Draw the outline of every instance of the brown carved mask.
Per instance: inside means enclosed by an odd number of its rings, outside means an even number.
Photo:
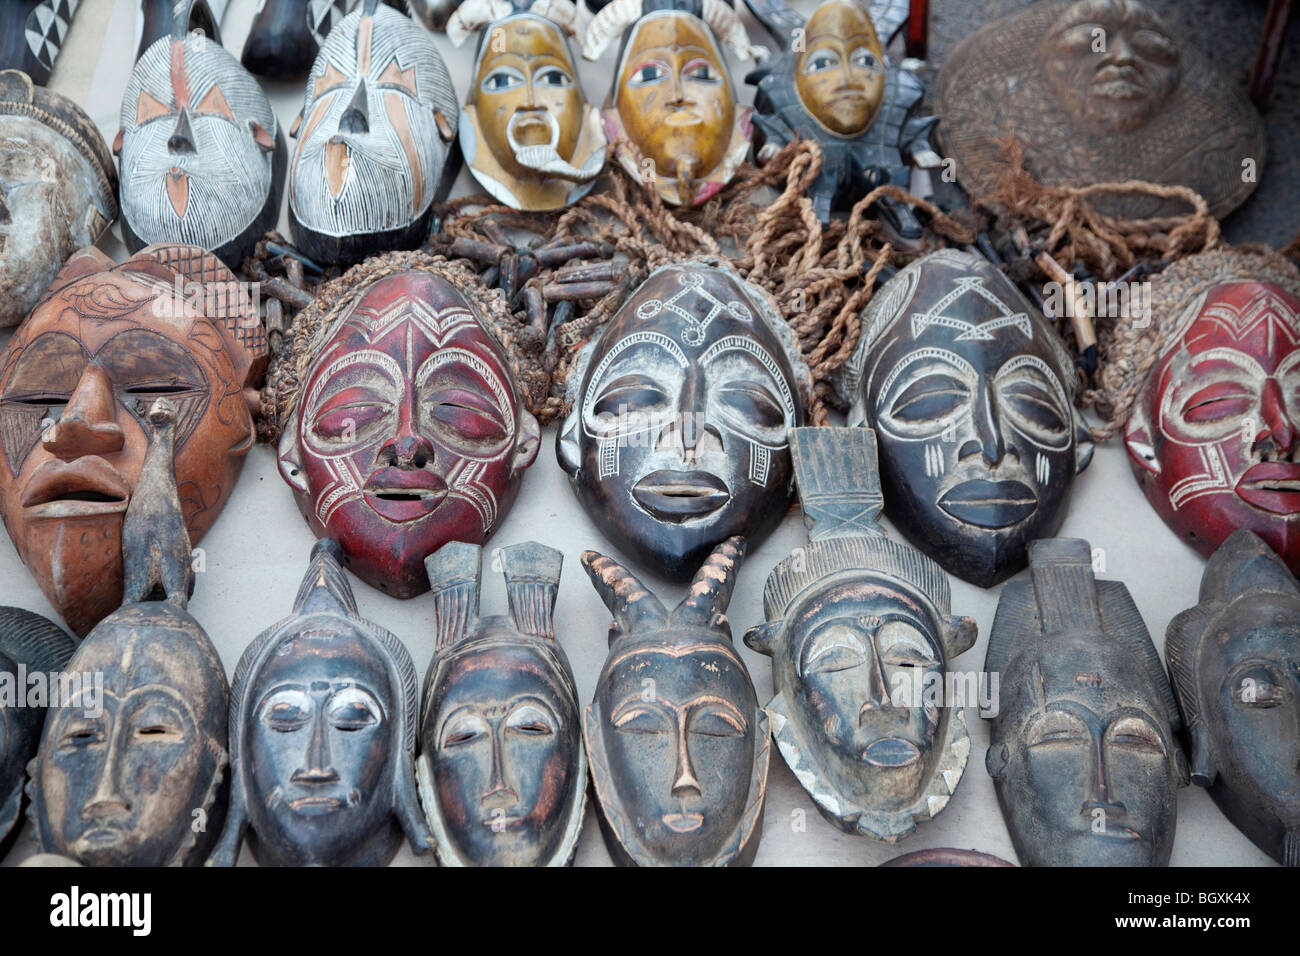
[[[293,414],[286,423],[279,449],[280,471],[316,535],[338,539],[348,567],[368,583],[398,597],[410,597],[429,588],[422,560],[451,539],[483,543],[512,505],[524,471],[536,457],[540,435],[536,419],[523,406],[504,351],[484,322],[484,292],[468,271],[433,267],[394,273],[367,286],[329,328],[321,330]]]
[[[47,597],[73,631],[81,636],[122,602],[121,526],[146,452],[143,418],[154,398],[165,394],[178,408],[174,465],[189,534],[195,543],[211,527],[229,495],[255,435],[245,388],[257,384],[265,362],[265,337],[254,306],[232,274],[215,257],[193,246],[151,246],[118,267],[96,249],[75,255],[0,355],[0,507],[8,533]]]
[[[795,84],[800,99],[807,111],[832,132],[844,136],[858,135],[870,125],[880,107],[885,92],[884,53],[870,17],[863,8],[851,0],[830,0],[817,7],[805,26],[804,48],[795,58]]]

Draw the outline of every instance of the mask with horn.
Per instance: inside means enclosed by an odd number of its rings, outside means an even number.
[[[473,176],[497,200],[516,209],[543,211],[562,208],[589,192],[604,164],[605,139],[598,110],[586,102],[566,37],[573,32],[578,9],[568,0],[468,0],[453,13],[447,24],[447,37],[459,47],[476,31],[482,31],[472,73],[473,83],[458,126],[461,150]]]
[[[439,862],[445,866],[564,866],[572,861],[583,820],[587,772],[574,679],[568,659],[556,638],[553,613],[562,563],[562,553],[534,542],[498,549],[492,558],[505,574],[510,616],[480,616],[481,546],[452,541],[425,561],[435,602],[436,650],[425,680],[416,772],[424,812],[435,839]]]
[[[242,655],[233,677],[230,710],[232,778],[231,813],[207,866],[234,866],[245,834],[259,865],[384,866],[394,857],[404,832],[417,853],[427,852],[433,843],[418,804],[413,768],[417,707],[415,670],[407,649],[395,635],[360,616],[334,540],[318,541],[290,615],[258,636]]]
[[[732,537],[721,543],[699,569],[685,599],[671,612],[627,570],[609,558],[590,551],[582,555],[583,566],[614,620],[609,631],[609,653],[598,679],[594,700],[583,713],[583,727],[603,835],[609,851],[619,865],[656,866],[718,866],[751,864],[760,840],[770,752],[768,715],[758,705],[751,678],[732,641],[725,612],[744,551],[744,538]]]
[[[733,8],[724,0],[614,0],[599,11],[587,28],[582,49],[584,59],[596,61],[615,38],[622,36],[612,87],[603,112],[606,138],[615,144],[616,156],[627,171],[642,184],[656,189],[666,203],[689,206],[702,203],[724,188],[747,156],[752,135],[751,108],[739,106],[721,48],[724,43],[742,60],[767,53],[763,48],[752,46]]]
[[[810,542],[776,565],[763,590],[766,622],[747,631],[745,644],[772,658],[775,695],[767,706],[779,750],[824,817],[842,830],[894,843],[945,808],[964,771],[971,746],[962,707],[943,693],[950,661],[974,644],[977,629],[972,618],[951,616],[949,582],[939,566],[916,550],[888,539],[877,522],[881,501],[874,432],[865,428],[799,428],[791,431],[791,452]]]
[[[70,680],[60,684],[61,705],[48,711],[38,756],[29,765],[30,814],[41,852],[67,856],[87,865],[140,866],[200,865],[220,828],[226,811],[228,689],[224,668],[213,644],[186,607],[195,582],[191,551],[172,464],[178,409],[169,399],[155,399],[147,415],[148,451],[122,529],[126,563],[124,604],[92,630],[65,667]]]
[[[187,29],[191,17],[183,10],[174,17],[172,35],[157,40],[144,51],[133,69],[122,103],[119,134],[113,148],[120,158],[124,241],[132,252],[154,242],[183,242],[209,249],[233,269],[238,269],[260,238],[278,222],[286,160],[285,144],[273,110],[256,80],[217,41]]]

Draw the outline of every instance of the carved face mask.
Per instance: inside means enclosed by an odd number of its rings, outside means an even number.
[[[127,560],[126,603],[94,628],[67,664],[67,697],[47,714],[39,755],[30,765],[31,816],[42,852],[68,856],[86,865],[157,866],[201,864],[224,819],[226,794],[228,691],[224,669],[209,637],[184,607],[194,583],[190,549],[171,465],[178,409],[168,400],[157,400],[149,410],[149,449],[123,532]]]
[[[582,56],[596,61],[613,38],[628,27],[615,70],[615,80],[604,113],[606,137],[616,143],[617,158],[637,180],[655,187],[665,202],[681,205],[701,204],[729,183],[748,152],[752,131],[750,120],[751,108],[737,105],[733,84],[717,40],[720,35],[743,60],[753,53],[735,12],[721,0],[673,0],[669,3],[626,1],[606,5],[588,26]]]
[[[582,564],[615,620],[610,626],[610,651],[598,680],[594,701],[583,713],[583,729],[606,847],[619,865],[654,866],[750,865],[758,848],[766,789],[769,756],[768,717],[759,707],[748,671],[733,645],[725,612],[744,551],[744,539],[736,537],[722,542],[699,569],[687,598],[670,613],[631,573],[610,559],[590,551],[583,553]]]
[[[1286,866],[1300,866],[1300,588],[1280,558],[1254,533],[1244,529],[1234,532],[1212,556],[1202,579],[1199,604],[1177,616],[1167,629],[1166,656],[1190,744],[1192,782],[1207,788],[1221,811],[1264,852]]]
[[[54,623],[34,613],[14,607],[0,607],[0,853],[18,824],[23,794],[26,764],[36,755],[47,707],[51,703],[49,687],[58,688],[58,678],[75,649],[75,642]],[[36,698],[34,688],[43,687],[40,698]]]
[[[255,435],[245,388],[257,384],[265,364],[266,340],[254,307],[240,283],[215,257],[194,246],[152,246],[119,266],[93,248],[73,256],[43,300],[0,353],[0,498],[6,530],[48,599],[75,633],[82,635],[122,602],[121,526],[146,450],[143,418],[154,398],[165,394],[178,408],[174,463],[189,534],[195,543],[212,525],[230,493]]]
[[[375,282],[319,338],[292,416],[286,424],[279,448],[279,467],[316,535],[338,538],[349,568],[370,584],[398,597],[412,597],[428,588],[422,559],[450,540],[485,541],[512,504],[524,469],[535,459],[539,441],[538,423],[522,405],[505,354],[484,323],[485,298],[468,271],[439,267],[434,271],[405,270]]]
[[[796,88],[806,109],[833,133],[846,136],[857,135],[872,122],[880,106],[885,90],[883,50],[869,15],[855,3],[844,0],[830,0],[817,8],[806,24],[805,49],[795,59]]]
[[[695,263],[660,267],[628,300],[595,340],[586,346],[569,379],[570,414],[558,436],[557,453],[585,509],[606,536],[661,573],[684,580],[720,540],[743,532],[757,544],[781,521],[793,488],[786,431],[804,421],[803,384],[808,373],[774,304],[764,293],[727,269]]]
[[[1081,539],[1041,539],[1030,544],[1031,580],[1012,581],[1002,591],[985,662],[986,673],[999,676],[1000,695],[986,761],[1017,855],[1024,866],[1167,866],[1174,841],[1178,788],[1187,783],[1186,762],[1174,735],[1180,724],[1169,683],[1134,602],[1122,582],[1094,581],[1090,545]]]
[[[1285,284],[1224,277],[1223,281],[1192,294],[1184,307],[1173,312],[1175,327],[1144,385],[1124,435],[1133,471],[1153,507],[1178,536],[1207,557],[1234,529],[1249,528],[1270,544],[1293,568],[1300,567],[1300,390],[1300,276]],[[1158,285],[1152,292],[1155,307]]]
[[[426,237],[431,206],[450,189],[459,155],[454,148],[457,100],[447,69],[427,32],[404,15],[370,0],[343,19],[325,41],[308,78],[304,106],[295,133],[299,138],[290,169],[290,223],[295,243],[308,256],[321,262],[354,261],[384,249],[416,247]]]
[[[586,768],[574,679],[566,656],[555,637],[552,615],[562,561],[560,552],[532,542],[499,550],[509,598],[510,618],[478,616],[481,547],[452,541],[426,561],[435,598],[437,649],[426,678],[416,771],[424,810],[435,839],[439,862],[445,866],[561,866],[573,861],[585,806]]]
[[[197,32],[186,34],[184,20],[177,20],[178,34],[154,42],[136,64],[124,96],[120,118],[121,128],[115,148],[121,159],[124,238],[132,252],[152,242],[185,242],[211,250],[231,268],[237,268],[278,219],[285,164],[285,149],[275,116],[257,81],[219,44]]]
[[[494,197],[513,208],[540,211],[560,208],[587,194],[603,167],[605,139],[597,109],[586,103],[564,32],[576,16],[576,7],[553,0],[541,0],[536,4],[545,14],[521,11],[499,20],[491,21],[492,7],[477,1],[459,6],[448,23],[448,38],[460,46],[474,30],[483,29],[474,70],[474,83],[458,124],[461,149],[474,177]]]
[[[1094,443],[1073,407],[1074,375],[1069,357],[1047,321],[996,268],[978,256],[947,250],[918,259],[880,288],[864,311],[862,336],[836,387],[851,406],[848,423],[870,425],[876,432],[880,446],[881,474],[890,516],[910,540],[950,572],[987,588],[1025,567],[1027,543],[1059,528],[1075,474],[1089,463]]]
[[[92,120],[69,99],[33,85],[25,73],[0,70],[0,328],[16,325],[25,317],[74,251],[93,244],[117,215],[117,176],[108,150]]]
[[[398,637],[360,617],[334,541],[326,539],[315,546],[311,563],[295,602],[293,614],[259,635],[242,656],[233,681],[231,707],[233,780],[230,817],[208,865],[234,866],[245,830],[251,828],[250,847],[260,865],[384,866],[393,858],[404,831],[417,853],[427,852],[432,842],[417,804],[413,768],[417,708],[414,667]]]
[[[873,435],[868,428],[799,428],[791,432],[796,475],[811,543],[782,561],[769,576],[764,593],[765,622],[744,635],[750,648],[772,657],[775,695],[765,709],[776,718],[776,741],[786,761],[825,817],[842,830],[894,842],[945,807],[962,775],[970,747],[963,711],[926,689],[943,687],[949,660],[971,647],[976,636],[974,620],[949,616],[949,583],[939,567],[909,547],[888,540],[876,522],[881,504]]]

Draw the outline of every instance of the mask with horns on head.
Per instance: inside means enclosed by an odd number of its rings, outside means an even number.
[[[758,848],[766,790],[770,749],[768,716],[758,704],[751,678],[733,643],[725,612],[744,551],[744,538],[732,537],[718,545],[696,574],[686,598],[671,612],[628,571],[610,558],[588,551],[581,556],[584,568],[614,619],[609,632],[610,651],[599,676],[594,700],[583,713],[583,727],[603,834],[610,853],[621,866],[705,866],[750,865]]]

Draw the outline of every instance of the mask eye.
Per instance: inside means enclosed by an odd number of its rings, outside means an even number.
[[[1124,717],[1114,723],[1109,729],[1107,736],[1112,746],[1120,747],[1129,752],[1147,754],[1164,754],[1164,746],[1159,735],[1151,724],[1143,719],[1135,717]]]
[[[801,655],[800,670],[802,676],[821,673],[829,673],[858,667],[867,660],[867,637],[855,627],[844,623],[832,623],[816,631],[805,644]]]
[[[395,61],[390,61],[378,78],[379,85],[401,88],[414,96],[418,96],[416,85],[414,69],[401,70]]]
[[[835,52],[828,50],[817,50],[810,54],[805,61],[802,72],[806,75],[811,75],[838,68],[840,64],[840,58]]]
[[[782,407],[766,388],[756,382],[731,382],[719,389],[719,398],[725,408],[746,422],[765,428],[780,427],[785,421],[785,415]]]
[[[501,67],[492,71],[482,82],[482,91],[491,94],[501,94],[523,86],[525,81],[522,73],[515,69],[507,67]]]
[[[348,388],[333,396],[322,405],[312,423],[312,430],[315,436],[326,441],[353,441],[389,419],[393,411],[393,405],[368,389]]]
[[[908,385],[894,401],[890,409],[891,416],[905,422],[920,423],[949,418],[970,402],[970,393],[966,386],[954,377],[941,373],[925,375]]]
[[[541,86],[557,89],[569,88],[573,85],[573,80],[565,71],[555,67],[550,67],[542,70],[535,78],[535,82]]]
[[[690,733],[712,737],[731,738],[744,736],[745,731],[744,723],[733,714],[722,708],[716,707],[709,707],[696,713],[690,724]]]
[[[327,712],[330,722],[336,729],[347,732],[362,730],[375,725],[379,722],[381,711],[378,703],[373,696],[360,688],[351,687],[341,689],[332,696],[329,702]]]
[[[59,750],[70,750],[90,746],[105,741],[102,723],[96,720],[84,720],[69,724],[59,741]]]
[[[184,734],[182,717],[167,706],[149,706],[134,717],[134,737],[142,743],[173,743],[181,740]]]
[[[431,396],[428,406],[429,415],[438,429],[447,433],[451,438],[464,440],[476,444],[497,444],[505,440],[508,434],[508,429],[500,413],[476,394],[460,389],[444,389]]]
[[[146,91],[142,91],[137,102],[137,111],[136,122],[138,126],[160,117],[171,115],[174,111],[169,105],[165,104]]]
[[[1028,746],[1035,749],[1047,747],[1072,746],[1086,743],[1091,739],[1088,729],[1078,717],[1063,711],[1052,710],[1039,715],[1026,733],[1026,741]]]
[[[656,735],[668,732],[664,717],[658,712],[649,708],[635,706],[616,712],[612,722],[615,729],[621,732],[648,735]]]
[[[650,61],[639,66],[634,70],[627,84],[632,88],[639,88],[660,82],[668,76],[669,70],[668,65],[660,61]]]
[[[1256,709],[1267,709],[1279,706],[1286,702],[1287,690],[1285,682],[1266,667],[1254,667],[1240,677],[1232,690],[1232,698],[1239,706]]]
[[[860,47],[854,50],[850,56],[849,60],[851,67],[876,73],[882,72],[881,66],[878,59],[869,49]]]
[[[1253,408],[1256,397],[1240,383],[1231,381],[1216,383],[1201,389],[1188,398],[1183,406],[1182,415],[1185,421],[1192,423],[1210,423],[1243,416]]]
[[[920,631],[910,624],[903,621],[887,621],[877,632],[876,641],[882,661],[885,665],[899,667],[931,667],[936,665],[939,661],[930,643]]]
[[[491,732],[487,722],[477,714],[463,711],[452,716],[444,726],[440,747],[451,748],[471,743],[489,737]]]
[[[314,709],[310,696],[304,692],[297,690],[284,690],[271,695],[261,709],[261,720],[274,731],[284,733],[292,732],[303,728],[310,721]]]
[[[219,87],[213,86],[195,108],[195,112],[222,115],[234,122],[235,117]]]
[[[652,380],[639,376],[623,376],[608,384],[602,391],[593,406],[594,413],[599,417],[607,416],[612,419],[631,413],[653,411],[665,407],[669,401],[668,397]]]
[[[712,63],[703,59],[696,59],[687,64],[682,73],[684,80],[702,83],[715,84],[720,81],[719,74]]]
[[[315,80],[313,88],[313,99],[318,99],[325,94],[347,82],[347,78],[331,63],[327,62],[325,72]]]
[[[515,708],[508,716],[506,722],[506,727],[511,730],[524,735],[536,737],[553,735],[557,730],[558,721],[552,715],[536,704],[524,704]]]

